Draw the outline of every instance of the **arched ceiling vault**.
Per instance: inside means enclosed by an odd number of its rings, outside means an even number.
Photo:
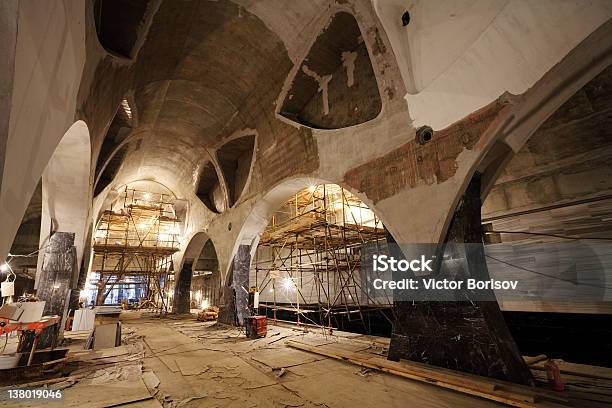
[[[261,20],[241,6],[229,1],[164,1],[155,15],[134,67],[134,108],[139,114],[138,128],[134,132],[145,130],[141,149],[129,151],[118,178],[121,183],[136,178],[152,178],[163,182],[185,195],[195,191],[194,172],[210,149],[232,133],[248,127],[256,128],[274,120],[274,101],[285,78],[292,65],[283,42]]]

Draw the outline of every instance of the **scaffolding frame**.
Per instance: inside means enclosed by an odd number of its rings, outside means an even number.
[[[298,325],[301,317],[316,324],[313,320],[308,318],[308,313],[318,313],[321,324],[325,322],[331,331],[333,317],[345,314],[349,321],[359,320],[366,331],[370,332],[371,328],[364,317],[364,311],[387,309],[390,304],[382,304],[371,298],[357,277],[361,267],[360,249],[363,244],[374,243],[378,245],[385,237],[385,230],[377,216],[358,198],[339,186],[330,184],[321,184],[298,192],[273,216],[271,222],[261,236],[254,260],[256,282],[262,292],[270,286],[274,295],[272,308],[275,320],[277,310],[295,311]],[[295,283],[296,298],[289,308],[277,305],[276,293],[278,286],[277,280],[282,272]],[[271,253],[271,259],[261,259],[260,250],[267,247]],[[305,283],[310,283],[310,294],[303,293]],[[373,218],[366,220],[362,218],[363,212],[369,212]],[[306,301],[314,297],[316,302]]]
[[[173,197],[167,194],[142,191],[125,187],[121,196],[111,208],[103,212],[97,226],[93,244],[93,270],[98,273],[98,280],[94,284],[97,289],[96,304],[102,304],[117,284],[145,285],[145,304],[167,314],[172,294],[168,284],[172,277],[172,255],[179,250],[180,219],[175,218]],[[117,211],[112,208],[119,205]]]

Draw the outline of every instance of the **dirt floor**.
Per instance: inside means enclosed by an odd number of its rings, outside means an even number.
[[[351,407],[468,407],[503,406],[490,401],[369,369],[288,347],[285,342],[292,340],[315,346],[332,345],[337,349],[362,354],[385,356],[388,346],[388,339],[357,334],[338,332],[331,336],[318,329],[311,329],[306,333],[289,326],[269,326],[267,338],[248,340],[240,329],[209,322],[197,322],[193,316],[179,319],[161,318],[142,312],[122,313],[123,346],[95,351],[82,349],[87,333],[67,333],[70,351],[63,377],[46,384],[50,388],[63,389],[66,397],[59,403],[33,401],[4,403],[13,407],[36,407],[46,405],[69,407],[106,407],[111,406],[136,407]]]

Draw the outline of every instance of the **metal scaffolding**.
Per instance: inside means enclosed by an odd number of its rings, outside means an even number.
[[[371,330],[363,315],[366,310],[388,308],[389,304],[383,304],[369,297],[361,273],[361,250],[363,245],[370,243],[376,245],[384,241],[385,235],[384,227],[376,215],[358,198],[339,186],[331,184],[324,184],[308,188],[296,194],[273,216],[271,222],[262,235],[255,255],[254,266],[255,279],[260,292],[265,293],[266,289],[273,294],[272,305],[265,301],[263,307],[272,307],[275,319],[277,310],[288,310],[296,313],[299,325],[300,318],[315,323],[309,316],[318,315],[318,324],[332,327],[332,320],[342,314],[350,321],[359,320],[367,332]],[[295,300],[280,306],[277,302],[277,291],[284,288],[295,290]]]
[[[103,304],[108,295],[118,285],[140,288],[141,303],[162,311],[168,311],[169,301],[172,297],[169,282],[171,278],[171,257],[179,248],[180,221],[175,217],[173,198],[167,194],[153,193],[126,188],[114,206],[119,208],[104,211],[98,224],[93,245],[93,254],[92,275],[95,279],[90,284],[96,294],[96,304]]]

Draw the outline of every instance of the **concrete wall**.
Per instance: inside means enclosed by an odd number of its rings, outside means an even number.
[[[68,0],[41,2],[34,0],[20,0],[18,6],[17,33],[8,138],[6,142],[6,155],[0,195],[0,223],[4,232],[0,236],[0,259],[5,259],[25,210],[43,171],[62,137],[74,121],[76,109],[76,99],[85,60],[85,6],[83,1]]]
[[[343,282],[351,275],[347,272],[340,274],[334,270],[333,265],[329,269],[329,273],[321,272],[318,280],[312,272],[300,272],[297,264],[306,264],[317,258],[314,253],[309,256],[307,252],[303,250],[301,260],[297,257],[293,259],[294,265],[288,260],[283,267],[281,259],[277,258],[275,266],[281,270],[279,277],[274,280],[265,275],[271,266],[272,256],[270,247],[259,246],[255,257],[252,261],[250,275],[250,286],[257,286],[260,290],[260,302],[273,302],[296,305],[298,296],[300,305],[321,303],[326,305],[328,301],[333,304],[338,296],[335,307],[345,304],[374,304],[359,287],[354,287],[353,282],[343,287]],[[357,284],[366,289],[366,283],[362,282],[360,271],[357,267],[352,276]],[[282,249],[277,257],[284,258],[288,257],[290,250]],[[380,299],[382,303],[390,305],[392,299]],[[262,267],[266,270],[256,270],[256,266],[255,258],[261,269]],[[291,287],[286,283],[288,278],[292,283]],[[351,258],[352,263],[359,260]],[[299,288],[299,295],[295,290]]]
[[[309,180],[289,188],[298,179],[322,180],[342,185],[358,195],[376,212],[398,241],[438,241],[444,233],[449,217],[467,180],[494,144],[508,136],[503,128],[504,122],[512,117],[517,127],[523,117],[533,116],[528,104],[547,99],[556,83],[538,81],[542,75],[603,21],[600,2],[579,13],[570,5],[557,11],[527,3],[509,7],[519,7],[526,22],[542,19],[547,30],[535,31],[538,40],[529,43],[546,44],[552,25],[576,27],[559,34],[569,46],[558,48],[556,41],[540,70],[517,69],[512,74],[529,76],[529,81],[511,76],[511,80],[524,85],[537,83],[525,97],[492,102],[488,108],[440,132],[430,146],[420,147],[413,142],[414,120],[420,110],[412,109],[403,96],[415,89],[402,74],[402,58],[394,44],[394,26],[368,1],[328,2],[327,6],[286,4],[281,1],[244,2],[242,10],[224,2],[207,4],[187,2],[177,9],[174,3],[163,3],[146,29],[148,33],[136,62],[93,57],[86,71],[90,91],[82,93],[93,139],[94,154],[102,143],[103,118],[109,123],[114,113],[94,114],[112,101],[120,101],[128,89],[114,89],[104,84],[105,80],[133,88],[134,109],[138,114],[140,127],[131,133],[143,138],[143,148],[128,155],[111,188],[140,178],[162,182],[189,205],[182,248],[186,247],[195,233],[204,231],[215,240],[221,270],[226,272],[239,243],[256,239],[250,218],[262,219],[271,214],[272,203],[282,203],[287,196],[270,199],[276,188],[290,194],[310,184]],[[355,16],[370,58],[382,103],[381,115],[371,121],[343,129],[323,130],[296,126],[277,115],[280,104],[288,95],[294,77],[318,36],[334,14],[345,10]],[[230,35],[248,32],[251,38],[260,38],[258,48],[268,55],[256,77],[264,80],[253,83],[240,105],[231,110],[232,99],[239,88],[227,88],[224,77],[213,76],[206,84],[216,84],[212,89],[192,80],[167,80],[177,73],[182,79],[212,63],[204,58],[211,44],[221,45],[230,40],[215,31],[214,40],[195,30],[184,54],[175,55],[173,41],[180,41],[186,33],[170,34],[166,13],[174,13],[178,18],[203,12],[208,6],[211,13],[221,12],[223,21],[241,28]],[[252,173],[237,205],[220,214],[210,212],[195,195],[198,167],[229,139],[248,132],[258,135]],[[492,4],[486,7],[481,2],[470,8],[459,2],[462,19],[459,24],[439,9],[434,17],[454,28],[437,32],[434,44],[444,44],[445,52],[423,55],[421,86],[442,77],[451,77],[450,83],[461,83],[461,71],[452,75],[450,60],[438,65],[440,55],[460,56],[475,49],[474,42],[484,28],[465,30],[469,22],[482,19],[483,12],[492,19],[503,14],[500,24],[510,18]],[[494,100],[505,91],[519,91],[502,81],[508,74],[491,79],[495,84],[478,103],[460,114],[457,119]],[[570,61],[557,77],[562,83],[582,66]],[[435,78],[423,76],[432,63],[447,70]],[[228,188],[222,179],[217,196],[220,202],[230,202]],[[512,41],[521,38],[532,26],[518,24]],[[221,66],[239,57],[230,52],[214,64]],[[236,75],[251,85],[251,76],[242,68]],[[424,93],[422,97],[432,104],[440,94]],[[420,214],[424,207],[428,214],[406,221],[406,214]],[[501,47],[506,45],[506,38],[494,37],[491,41]],[[521,55],[509,53],[507,58],[520,65]],[[555,109],[548,106],[537,114],[544,118]],[[181,265],[182,252],[175,256],[175,265]],[[525,127],[527,133],[534,130],[539,122]],[[204,100],[221,101],[209,107]],[[494,59],[482,56],[482,62]],[[257,209],[262,199],[266,205]],[[480,84],[469,89],[481,89]]]

